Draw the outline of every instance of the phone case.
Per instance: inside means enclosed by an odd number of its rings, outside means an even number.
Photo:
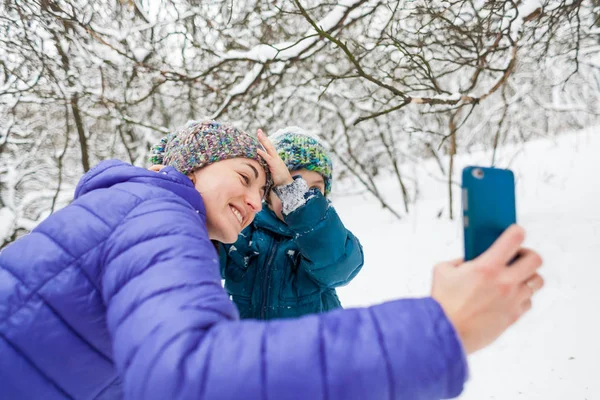
[[[503,231],[516,221],[515,184],[513,171],[505,169],[490,168],[484,167],[470,166],[463,169],[462,176],[462,197],[465,256],[466,261],[474,259],[488,249],[495,240],[501,235]]]

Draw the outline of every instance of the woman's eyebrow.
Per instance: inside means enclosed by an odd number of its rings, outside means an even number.
[[[253,170],[255,177],[255,179],[258,179],[259,175],[258,171],[257,170],[254,166],[249,163],[245,162],[244,164],[248,166]]]

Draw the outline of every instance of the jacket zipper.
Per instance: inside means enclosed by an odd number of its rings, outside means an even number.
[[[262,300],[260,316],[261,319],[266,319],[267,306],[268,292],[269,292],[268,288],[269,280],[270,280],[271,264],[277,248],[277,239],[273,239],[269,252],[269,256],[266,263],[265,268],[264,280],[263,283]]]

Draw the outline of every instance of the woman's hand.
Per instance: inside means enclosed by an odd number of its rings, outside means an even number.
[[[525,232],[521,227],[514,225],[507,229],[485,253],[473,260],[465,263],[461,260],[443,263],[435,266],[432,288],[432,296],[441,305],[460,337],[467,355],[488,346],[532,307],[531,299],[534,293],[543,287],[544,281],[537,271],[542,264],[542,258],[535,252],[521,247],[524,240]],[[509,266],[509,263],[518,255],[518,259]]]
[[[261,129],[258,129],[257,136],[259,141],[266,150],[266,152],[261,149],[258,149],[258,153],[268,164],[273,180],[274,186],[279,186],[291,184],[293,179],[287,167],[278,154],[274,146]]]

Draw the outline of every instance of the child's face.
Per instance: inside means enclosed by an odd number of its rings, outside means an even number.
[[[299,169],[301,170],[290,171],[290,175],[295,176],[300,175],[307,183],[309,188],[312,189],[317,188],[323,195],[325,191],[325,183],[322,175],[317,172],[304,169]],[[282,210],[282,205],[281,201],[277,195],[271,190],[269,197],[269,208],[271,208],[280,220],[284,221]]]

